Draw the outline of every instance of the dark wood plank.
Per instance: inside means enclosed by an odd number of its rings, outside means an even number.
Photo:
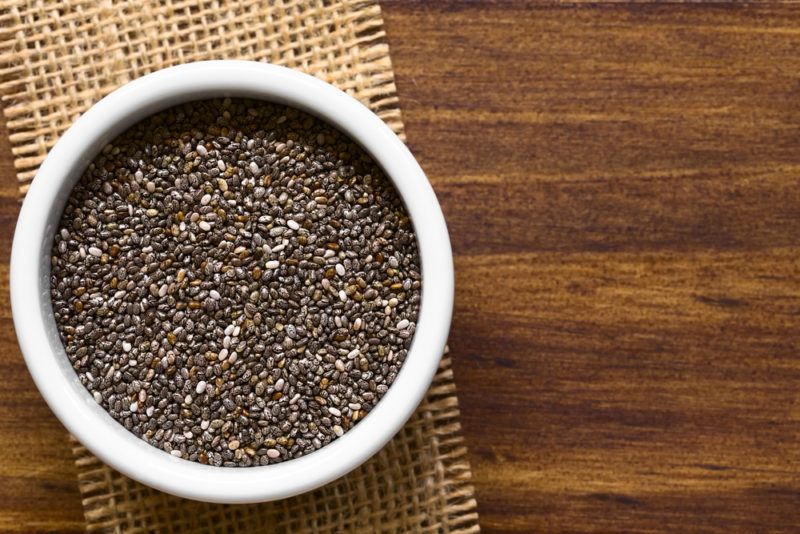
[[[486,531],[714,531],[795,530],[800,496],[797,391],[800,381],[797,325],[800,297],[797,260],[800,242],[799,135],[800,10],[792,6],[742,7],[698,5],[529,6],[524,3],[386,2],[385,16],[410,145],[428,172],[445,210],[456,254],[457,302],[451,340],[464,425],[472,457],[482,523]]]

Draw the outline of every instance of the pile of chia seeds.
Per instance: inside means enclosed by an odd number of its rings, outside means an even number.
[[[180,458],[217,466],[255,466],[281,462],[311,453],[345,433],[366,416],[392,384],[406,356],[414,332],[421,291],[420,265],[414,231],[400,198],[377,164],[348,138],[324,122],[293,108],[245,99],[216,99],[177,106],[140,122],[105,147],[73,189],[56,232],[52,250],[51,294],[54,314],[65,350],[82,383],[109,414],[136,436]]]

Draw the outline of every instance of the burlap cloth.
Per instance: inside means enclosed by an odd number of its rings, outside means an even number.
[[[265,1],[169,0],[159,3],[110,1],[0,0],[0,89],[22,195],[42,160],[61,134],[86,108],[125,82],[167,66],[204,59],[248,59],[276,63],[306,71],[340,87],[369,106],[402,137],[403,129],[379,5],[372,1]],[[101,463],[83,447],[73,442],[87,530],[115,532],[477,532],[479,527],[470,469],[460,432],[459,411],[449,358],[445,356],[429,393],[410,422],[381,452],[351,474],[314,492],[278,502],[244,506],[211,505],[176,498],[134,482]]]

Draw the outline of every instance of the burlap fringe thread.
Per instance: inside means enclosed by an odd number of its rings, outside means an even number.
[[[22,196],[41,162],[66,128],[92,104],[127,81],[170,65],[209,59],[246,59],[270,62],[303,70],[340,87],[369,106],[402,137],[403,128],[380,8],[374,1],[278,1],[242,0],[237,2],[172,0],[157,3],[83,0],[0,0],[0,89]],[[137,483],[110,469],[73,440],[88,531],[177,533],[182,532],[479,532],[478,519],[466,450],[460,433],[459,412],[449,357],[445,356],[429,393],[409,423],[381,452],[351,474],[314,492],[278,502],[243,506],[210,505],[176,498]]]

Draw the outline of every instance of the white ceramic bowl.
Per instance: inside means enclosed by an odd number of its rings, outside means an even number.
[[[431,381],[444,348],[451,318],[453,298],[453,263],[448,234],[440,207],[423,171],[403,143],[376,115],[350,96],[316,78],[278,66],[242,61],[213,61],[183,65],[153,73],[123,86],[92,107],[64,134],[42,164],[22,206],[13,243],[10,280],[13,317],[19,343],[32,377],[51,409],[71,433],[100,459],[131,478],[163,491],[191,499],[224,503],[249,503],[285,498],[316,488],[349,472],[378,451],[404,424],[420,402]],[[320,117],[347,134],[369,152],[395,184],[406,205],[416,231],[422,265],[423,293],[417,327],[407,359],[390,389],[367,417],[339,439],[307,456],[274,465],[245,468],[212,467],[174,457],[131,434],[96,403],[79,380],[66,355],[56,329],[49,293],[50,255],[53,234],[72,187],[101,148],[140,119],[179,103],[222,96],[255,98],[290,105]]]

